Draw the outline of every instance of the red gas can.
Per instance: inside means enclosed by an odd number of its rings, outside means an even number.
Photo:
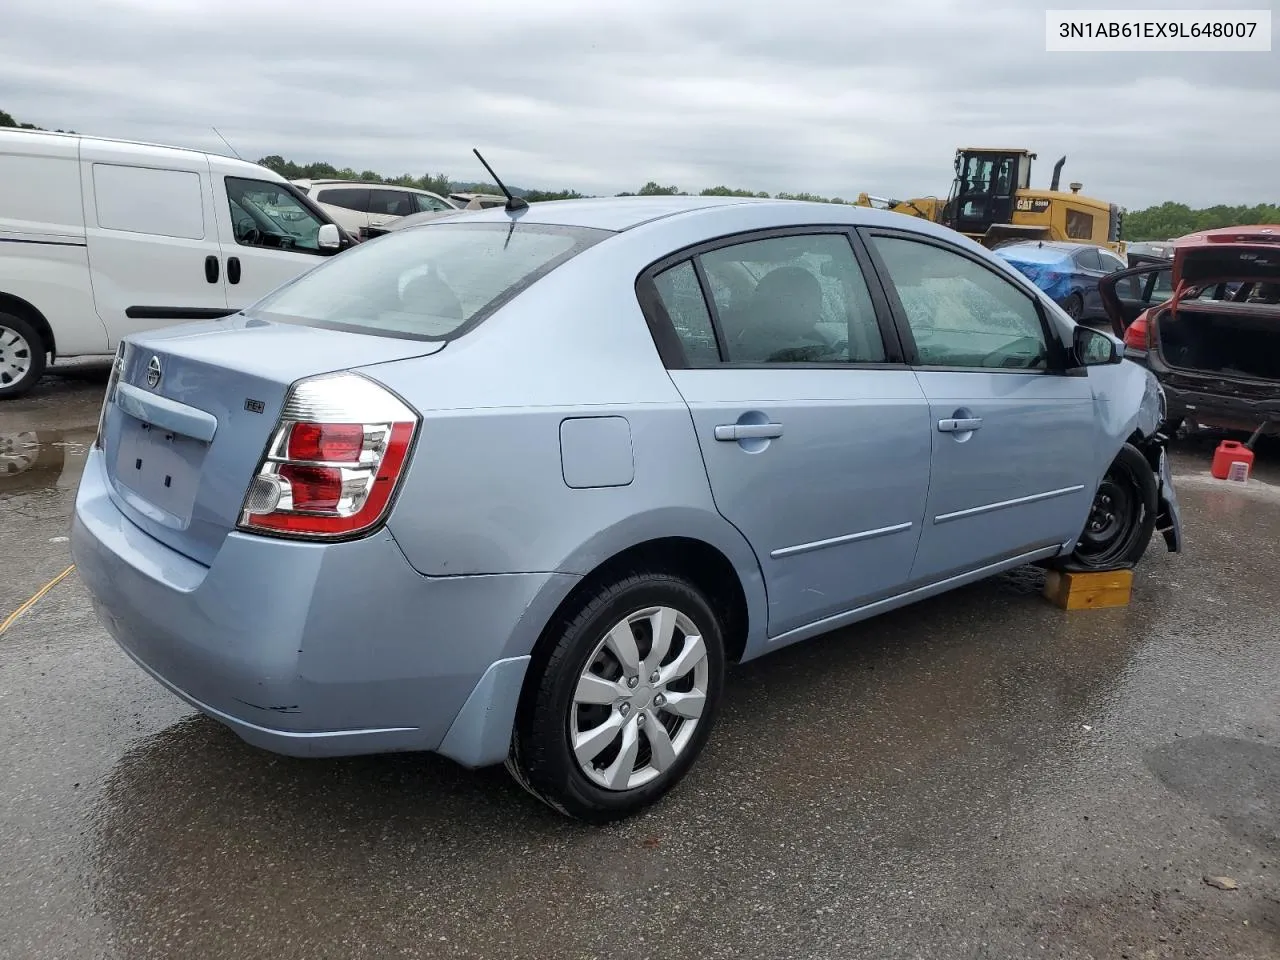
[[[1212,475],[1218,479],[1238,481],[1248,481],[1254,460],[1254,452],[1246,445],[1237,441],[1225,440],[1220,443],[1215,452],[1211,469]]]

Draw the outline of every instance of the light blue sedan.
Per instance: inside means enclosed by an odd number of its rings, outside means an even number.
[[[73,555],[103,622],[124,650],[160,683],[252,744],[293,756],[432,750],[472,767],[505,762],[525,787],[563,813],[598,823],[649,805],[687,773],[712,732],[727,666],[1026,563],[1109,569],[1138,561],[1156,530],[1178,551],[1180,522],[1160,432],[1164,396],[1148,371],[1122,358],[1113,337],[1077,326],[1026,278],[975,243],[923,220],[852,206],[727,198],[662,197],[569,201],[451,215],[361,244],[227,319],[131,336],[121,345],[76,502]]]

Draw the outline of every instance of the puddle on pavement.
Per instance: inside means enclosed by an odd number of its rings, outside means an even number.
[[[74,489],[79,479],[97,428],[90,426],[71,429],[37,429],[0,432],[0,499],[52,489]]]

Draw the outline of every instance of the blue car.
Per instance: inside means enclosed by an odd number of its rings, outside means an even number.
[[[1105,276],[1128,267],[1127,263],[1109,249],[1090,244],[1068,242],[1026,240],[999,246],[994,252],[1025,275],[1060,306],[1077,322],[1101,322],[1110,325],[1098,291],[1098,281]]]
[[[1123,358],[1117,338],[1076,324],[1022,276],[975,242],[925,220],[845,205],[710,197],[644,197],[552,202],[451,214],[359,244],[231,317],[127,336],[119,351],[76,499],[72,553],[102,621],[121,647],[158,682],[251,743],[287,755],[433,751],[472,767],[505,762],[521,785],[559,811],[591,822],[641,810],[682,779],[708,739],[723,696],[725,667],[1027,563],[1107,570],[1137,562],[1158,531],[1171,551],[1180,549],[1178,509],[1163,445],[1163,395],[1151,372]]]

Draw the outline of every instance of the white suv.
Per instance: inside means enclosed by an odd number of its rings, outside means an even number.
[[[337,180],[304,179],[291,181],[315,202],[345,230],[363,237],[370,227],[380,227],[404,216],[422,213],[444,214],[455,211],[459,205],[430,191],[390,184],[369,183]]]

